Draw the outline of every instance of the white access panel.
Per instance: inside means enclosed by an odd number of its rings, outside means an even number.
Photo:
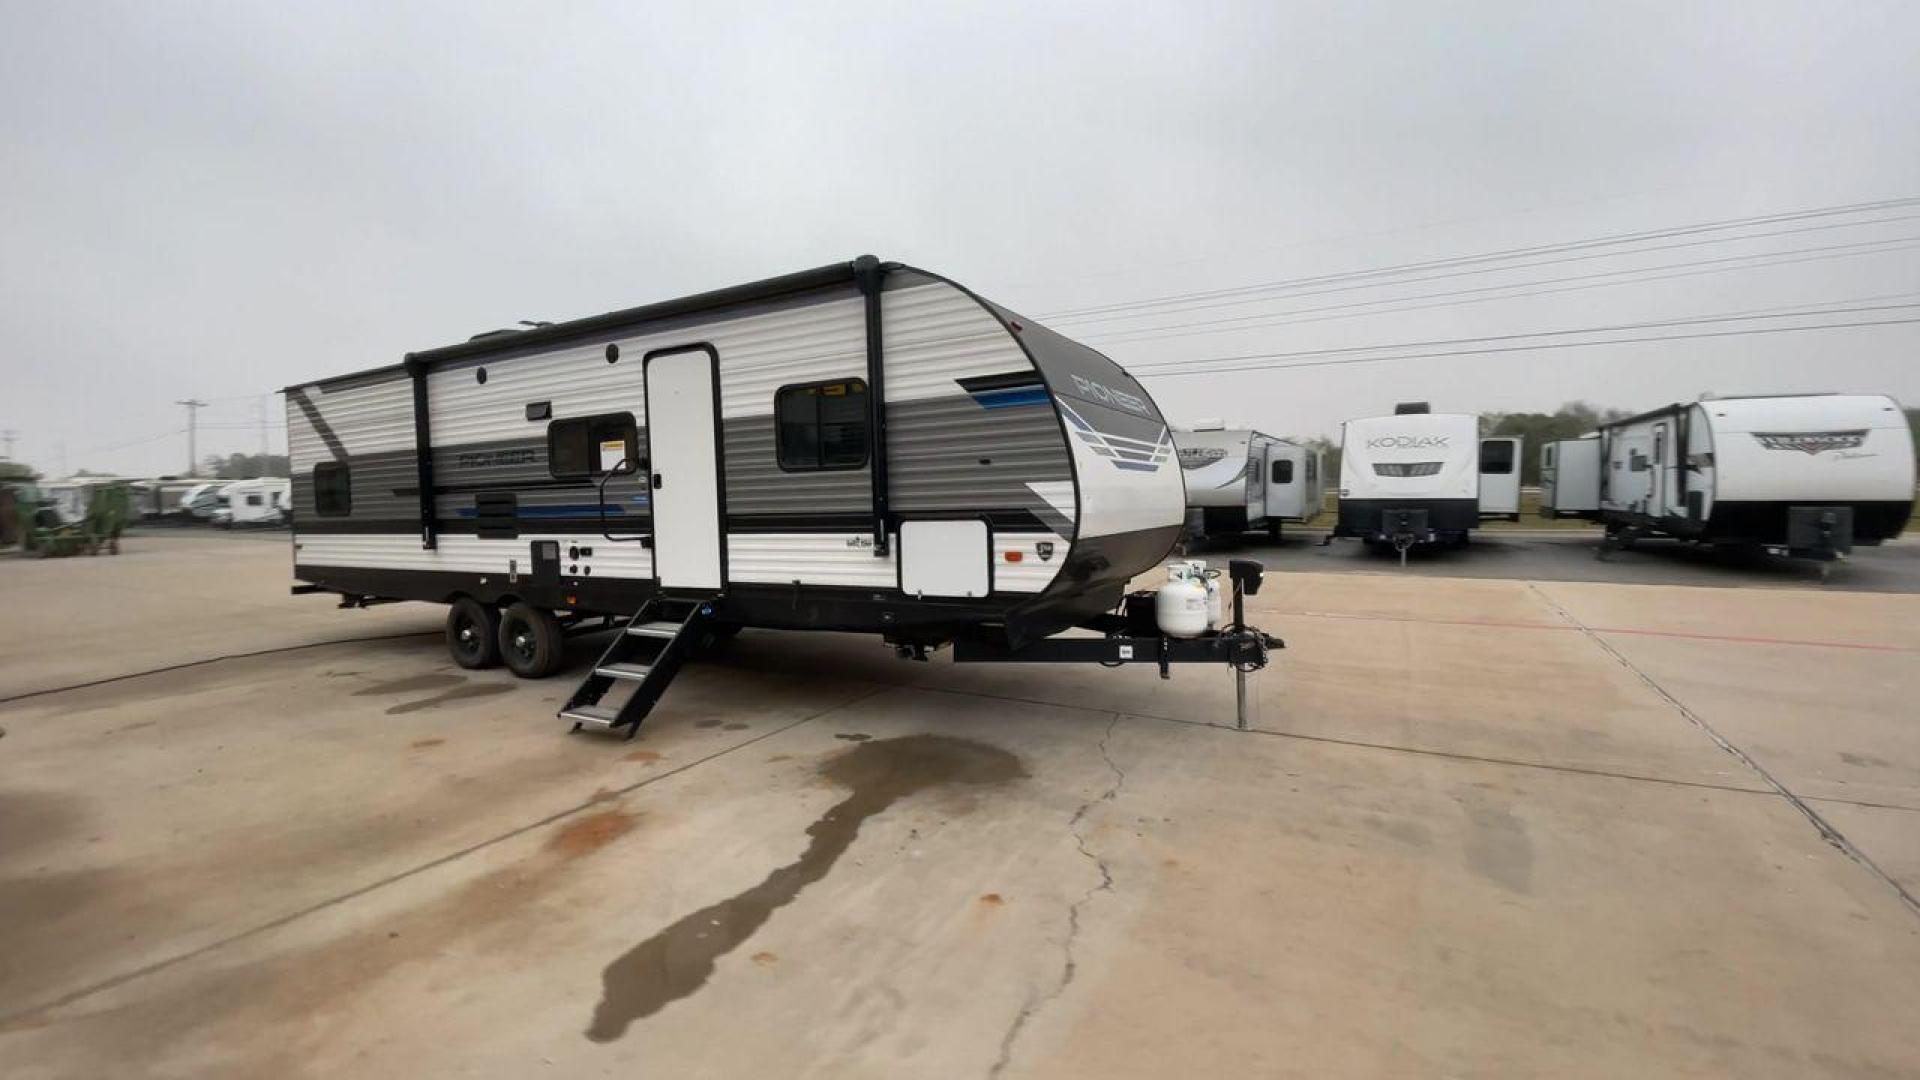
[[[901,523],[898,535],[901,588],[908,595],[938,597],[985,597],[991,590],[991,540],[987,522],[976,520],[907,521]]]
[[[715,362],[711,353],[703,348],[648,358],[645,375],[652,489],[650,493],[655,566],[662,587],[716,589],[723,587],[716,415]]]

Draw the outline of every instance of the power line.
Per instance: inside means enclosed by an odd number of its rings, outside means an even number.
[[[1738,330],[1611,339],[1579,342],[1557,342],[1529,345],[1370,357],[1354,357],[1283,364],[1256,364],[1215,369],[1150,373],[1140,374],[1137,378],[1170,378],[1204,374],[1219,374],[1258,370],[1276,370],[1474,355],[1658,342],[1753,335],[1920,324],[1920,318],[1908,318],[1792,327],[1763,327]]]
[[[1663,266],[1602,272],[1497,285],[1329,305],[1222,320],[1202,320],[1195,323],[1117,331],[1109,335],[1089,335],[1090,340],[1120,345],[1217,333],[1325,321],[1369,315],[1384,315],[1530,297],[1752,269],[1766,269],[1808,262],[1898,252],[1919,247],[1920,235],[1876,241],[1674,263]],[[1136,337],[1122,336],[1183,326],[1202,327],[1212,324],[1217,328]],[[1577,285],[1484,296],[1479,294],[1538,285],[1555,285],[1570,282],[1588,282]],[[1475,299],[1453,299],[1441,303],[1380,307],[1407,301],[1470,296]],[[1323,312],[1348,312],[1312,318],[1297,319],[1288,317]],[[1689,268],[1710,267],[1656,275],[1647,271]],[[1242,326],[1224,326],[1229,322],[1247,322]],[[1352,309],[1370,307],[1377,310],[1359,312]],[[1744,260],[1755,260],[1742,265],[1726,265]],[[1790,255],[1796,258],[1774,258]]]
[[[1533,261],[1450,271],[1386,282],[1367,282],[1339,285],[1327,288],[1287,290],[1294,296],[1313,296],[1422,283],[1604,259],[1614,259],[1672,250],[1731,243],[1866,224],[1877,225],[1920,219],[1920,215],[1909,215],[1860,223],[1846,223],[1772,232],[1739,237],[1722,237],[1643,247],[1627,252],[1601,251]],[[1759,252],[1723,257],[1728,260],[1831,250],[1841,250],[1907,240],[1915,237],[1901,237],[1773,252]],[[1242,306],[1275,300],[1281,297],[1255,297],[1183,306],[1171,313],[1184,313]],[[1145,317],[1144,313],[1107,315],[1085,320],[1080,324]],[[1628,268],[1614,273],[1631,273],[1663,267]]]
[[[1626,245],[1648,240],[1725,231],[1752,226],[1903,208],[1920,204],[1920,196],[1816,208],[1605,236],[1576,241],[1523,247],[1353,271],[1280,280],[1256,284],[1148,298],[1140,300],[1056,311],[1040,317],[1049,321],[1074,321],[1090,315],[1125,309],[1176,305],[1188,301],[1274,290],[1289,290],[1308,286],[1397,275],[1426,270],[1503,261],[1530,256]]]
[[[1834,315],[1853,314],[1920,307],[1920,302],[1845,308],[1814,313],[1749,314],[1725,313],[1580,328],[1416,341],[1377,345],[1350,346],[1271,353],[1246,354],[1193,361],[1164,361],[1144,366],[1179,366],[1190,363],[1209,363],[1259,359],[1306,357],[1466,344],[1515,340],[1526,338],[1567,336],[1759,319],[1804,317],[1808,314]]]
[[[99,453],[104,453],[150,443],[184,434],[188,429],[180,428],[121,442],[84,448],[77,452],[81,456]]]

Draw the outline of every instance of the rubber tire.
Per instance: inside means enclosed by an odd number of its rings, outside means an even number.
[[[463,597],[450,604],[445,630],[448,649],[456,664],[466,669],[484,669],[498,666],[502,660],[499,641],[500,617],[497,609],[468,597]],[[463,648],[460,637],[461,630],[468,627],[475,631],[469,648]]]
[[[515,602],[501,614],[498,633],[499,650],[504,664],[518,677],[531,679],[544,678],[556,672],[564,662],[564,635],[558,620],[548,610],[533,607],[523,602]],[[528,637],[527,649],[516,647],[516,641],[523,633]]]

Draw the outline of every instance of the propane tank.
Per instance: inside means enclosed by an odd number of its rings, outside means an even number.
[[[1208,608],[1206,587],[1203,581],[1194,577],[1190,565],[1176,564],[1169,568],[1168,581],[1161,586],[1155,597],[1155,620],[1162,633],[1172,637],[1190,638],[1203,634],[1208,627],[1207,616]]]
[[[1205,560],[1187,560],[1185,564],[1188,577],[1203,584],[1206,590],[1207,630],[1218,630],[1222,623],[1223,613],[1221,593],[1219,582],[1220,574],[1219,570],[1209,570]]]

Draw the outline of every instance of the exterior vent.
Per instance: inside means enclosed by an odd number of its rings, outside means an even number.
[[[1441,470],[1443,463],[1438,461],[1430,462],[1394,463],[1374,463],[1373,468],[1377,475],[1391,477],[1421,477],[1437,475]]]
[[[1405,402],[1395,404],[1394,415],[1430,414],[1431,410],[1429,402]]]

